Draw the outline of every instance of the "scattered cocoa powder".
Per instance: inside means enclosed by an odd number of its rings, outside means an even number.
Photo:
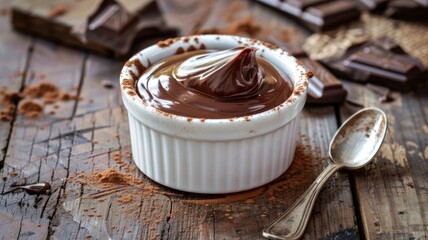
[[[38,98],[45,97],[48,93],[50,96],[54,95],[58,96],[58,95],[60,91],[58,87],[54,84],[47,82],[43,81],[38,84],[39,85],[32,86],[28,86],[24,89],[23,94],[26,96],[33,98]]]
[[[19,105],[18,111],[20,114],[30,118],[40,118],[42,115],[43,110],[43,106],[40,104],[31,100],[23,100]]]
[[[133,176],[127,176],[121,173],[118,170],[110,168],[100,173],[97,172],[93,175],[92,179],[94,183],[110,183],[124,185],[129,185],[128,181],[129,182],[133,180]]]
[[[15,105],[22,99],[22,95],[18,93],[14,92],[2,92],[3,96],[3,101],[11,104],[15,104]]]
[[[247,34],[250,36],[254,36],[260,32],[261,30],[261,25],[251,17],[248,17],[241,20],[238,20],[231,23],[225,31],[229,34],[236,34],[240,35]]]
[[[170,39],[167,39],[163,41],[160,41],[156,44],[160,47],[163,48],[167,47],[173,43],[175,43],[173,42],[177,39],[172,38],[168,38]]]
[[[49,11],[48,16],[50,18],[54,18],[60,16],[64,14],[68,11],[68,6],[63,5],[59,5],[54,7]]]
[[[123,194],[117,201],[122,204],[126,204],[132,202],[134,200],[133,195],[129,194]]]
[[[16,105],[22,97],[19,93],[4,91],[6,90],[1,89],[0,91],[0,95],[4,96],[2,97],[3,102],[3,108],[0,113],[0,120],[3,121],[11,121],[13,118],[15,110]]]
[[[9,9],[7,8],[0,8],[0,16],[5,16],[9,14]]]
[[[41,81],[38,85],[30,86],[25,87],[22,93],[4,91],[0,91],[0,95],[2,95],[3,103],[3,108],[0,114],[0,120],[5,121],[11,121],[15,113],[16,104],[18,106],[18,113],[26,117],[31,118],[39,118],[43,116],[44,110],[44,105],[55,104],[53,108],[60,108],[56,103],[60,101],[76,100],[78,97],[62,91],[59,89],[57,85],[45,81]],[[53,115],[57,112],[55,111],[49,111],[48,114]],[[42,73],[40,76],[44,76]]]
[[[288,42],[291,40],[291,35],[289,30],[285,29],[281,30],[281,31],[278,37],[278,38],[283,41]]]
[[[69,94],[70,93],[61,93],[59,96],[59,100],[65,101],[74,100],[81,100],[81,98],[77,96]]]
[[[244,7],[244,3],[242,2],[235,2],[237,1],[233,2],[225,9],[224,10],[221,15],[224,20],[228,21],[232,21],[236,16],[236,14],[235,13],[239,11]]]
[[[260,24],[252,18],[251,17],[248,17],[241,19],[230,22],[228,25],[223,28],[204,28],[197,31],[197,34],[216,34],[237,35],[247,35],[253,37],[260,33],[261,29],[262,29]]]

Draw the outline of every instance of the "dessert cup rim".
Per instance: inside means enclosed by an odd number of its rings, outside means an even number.
[[[180,37],[166,40],[141,50],[126,63],[121,72],[120,83],[123,101],[128,113],[145,125],[158,131],[178,137],[211,141],[220,141],[240,139],[262,135],[280,128],[296,117],[304,107],[309,76],[308,72],[303,66],[301,62],[283,50],[271,44],[254,39],[227,35],[192,35],[194,36]],[[144,68],[160,60],[173,55],[179,47],[186,49],[190,47],[198,49],[203,47],[209,49],[226,49],[242,45],[253,46],[259,48],[259,54],[289,77],[293,83],[294,90],[288,99],[278,106],[260,113],[233,118],[211,119],[188,117],[167,113],[151,105],[140,97],[136,91],[135,83],[144,72]]]
[[[151,52],[161,51],[168,48],[175,48],[180,47],[180,41],[190,41],[187,39],[199,39],[196,41],[203,43],[208,39],[213,38],[228,39],[232,39],[240,43],[248,43],[252,46],[255,45],[263,51],[268,51],[275,52],[277,56],[280,55],[295,61],[291,61],[287,64],[293,64],[295,69],[300,75],[298,79],[292,79],[294,90],[287,100],[278,106],[260,113],[253,114],[230,118],[203,118],[182,116],[166,112],[151,105],[142,99],[138,94],[134,95],[134,93],[129,94],[129,87],[123,84],[125,79],[132,79],[132,77],[129,73],[129,71],[136,71],[135,67],[126,65],[121,69],[120,82],[121,90],[123,98],[127,100],[128,103],[139,105],[142,110],[151,112],[162,117],[174,119],[174,121],[195,122],[205,123],[240,122],[246,122],[267,116],[291,107],[300,100],[306,99],[306,94],[308,82],[309,71],[304,68],[300,61],[296,59],[287,52],[271,44],[259,40],[231,35],[220,35],[211,34],[207,35],[196,35],[180,37],[166,40],[167,41],[171,41],[173,43],[161,48],[159,43],[150,46],[140,51],[128,60],[128,64],[136,59],[141,62],[141,58],[146,56]],[[133,90],[136,94],[135,84],[143,73],[138,72],[137,79],[133,79]],[[264,58],[269,61],[269,59],[262,56]]]

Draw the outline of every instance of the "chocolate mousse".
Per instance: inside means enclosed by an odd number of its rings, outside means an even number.
[[[137,83],[137,92],[147,103],[160,110],[167,113],[193,118],[219,119],[241,117],[259,113],[276,107],[285,102],[291,94],[293,90],[292,82],[285,73],[280,72],[263,58],[256,56],[257,48],[242,47],[220,51],[216,50],[196,50],[175,55],[164,59],[147,68]]]

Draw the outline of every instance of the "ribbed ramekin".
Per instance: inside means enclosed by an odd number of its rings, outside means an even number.
[[[147,48],[134,55],[123,67],[120,78],[122,98],[128,113],[133,159],[138,167],[146,176],[163,185],[180,190],[198,193],[227,193],[247,190],[266,184],[284,173],[292,162],[295,150],[299,115],[305,103],[309,75],[300,62],[286,52],[269,44],[252,39],[225,35],[199,35],[166,40]],[[244,45],[258,48],[257,54],[265,59],[293,81],[294,92],[283,104],[270,110],[257,114],[228,119],[214,119],[192,118],[166,113],[153,107],[136,93],[135,83],[149,65],[183,50],[206,49],[227,49]]]

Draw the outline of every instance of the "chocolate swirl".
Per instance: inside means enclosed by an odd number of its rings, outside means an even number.
[[[236,48],[194,56],[181,63],[174,71],[174,77],[186,87],[200,92],[213,97],[224,98],[248,98],[257,94],[263,82],[264,78],[263,72],[258,66],[255,54],[257,48],[240,47]]]
[[[169,57],[149,67],[140,78],[137,84],[137,90],[139,95],[154,107],[168,113],[188,117],[212,119],[229,118],[246,116],[262,112],[273,108],[286,101],[291,94],[293,89],[291,81],[284,73],[280,74],[275,67],[262,58],[255,56],[256,49],[240,47],[223,51],[207,50],[200,50],[188,52]]]

